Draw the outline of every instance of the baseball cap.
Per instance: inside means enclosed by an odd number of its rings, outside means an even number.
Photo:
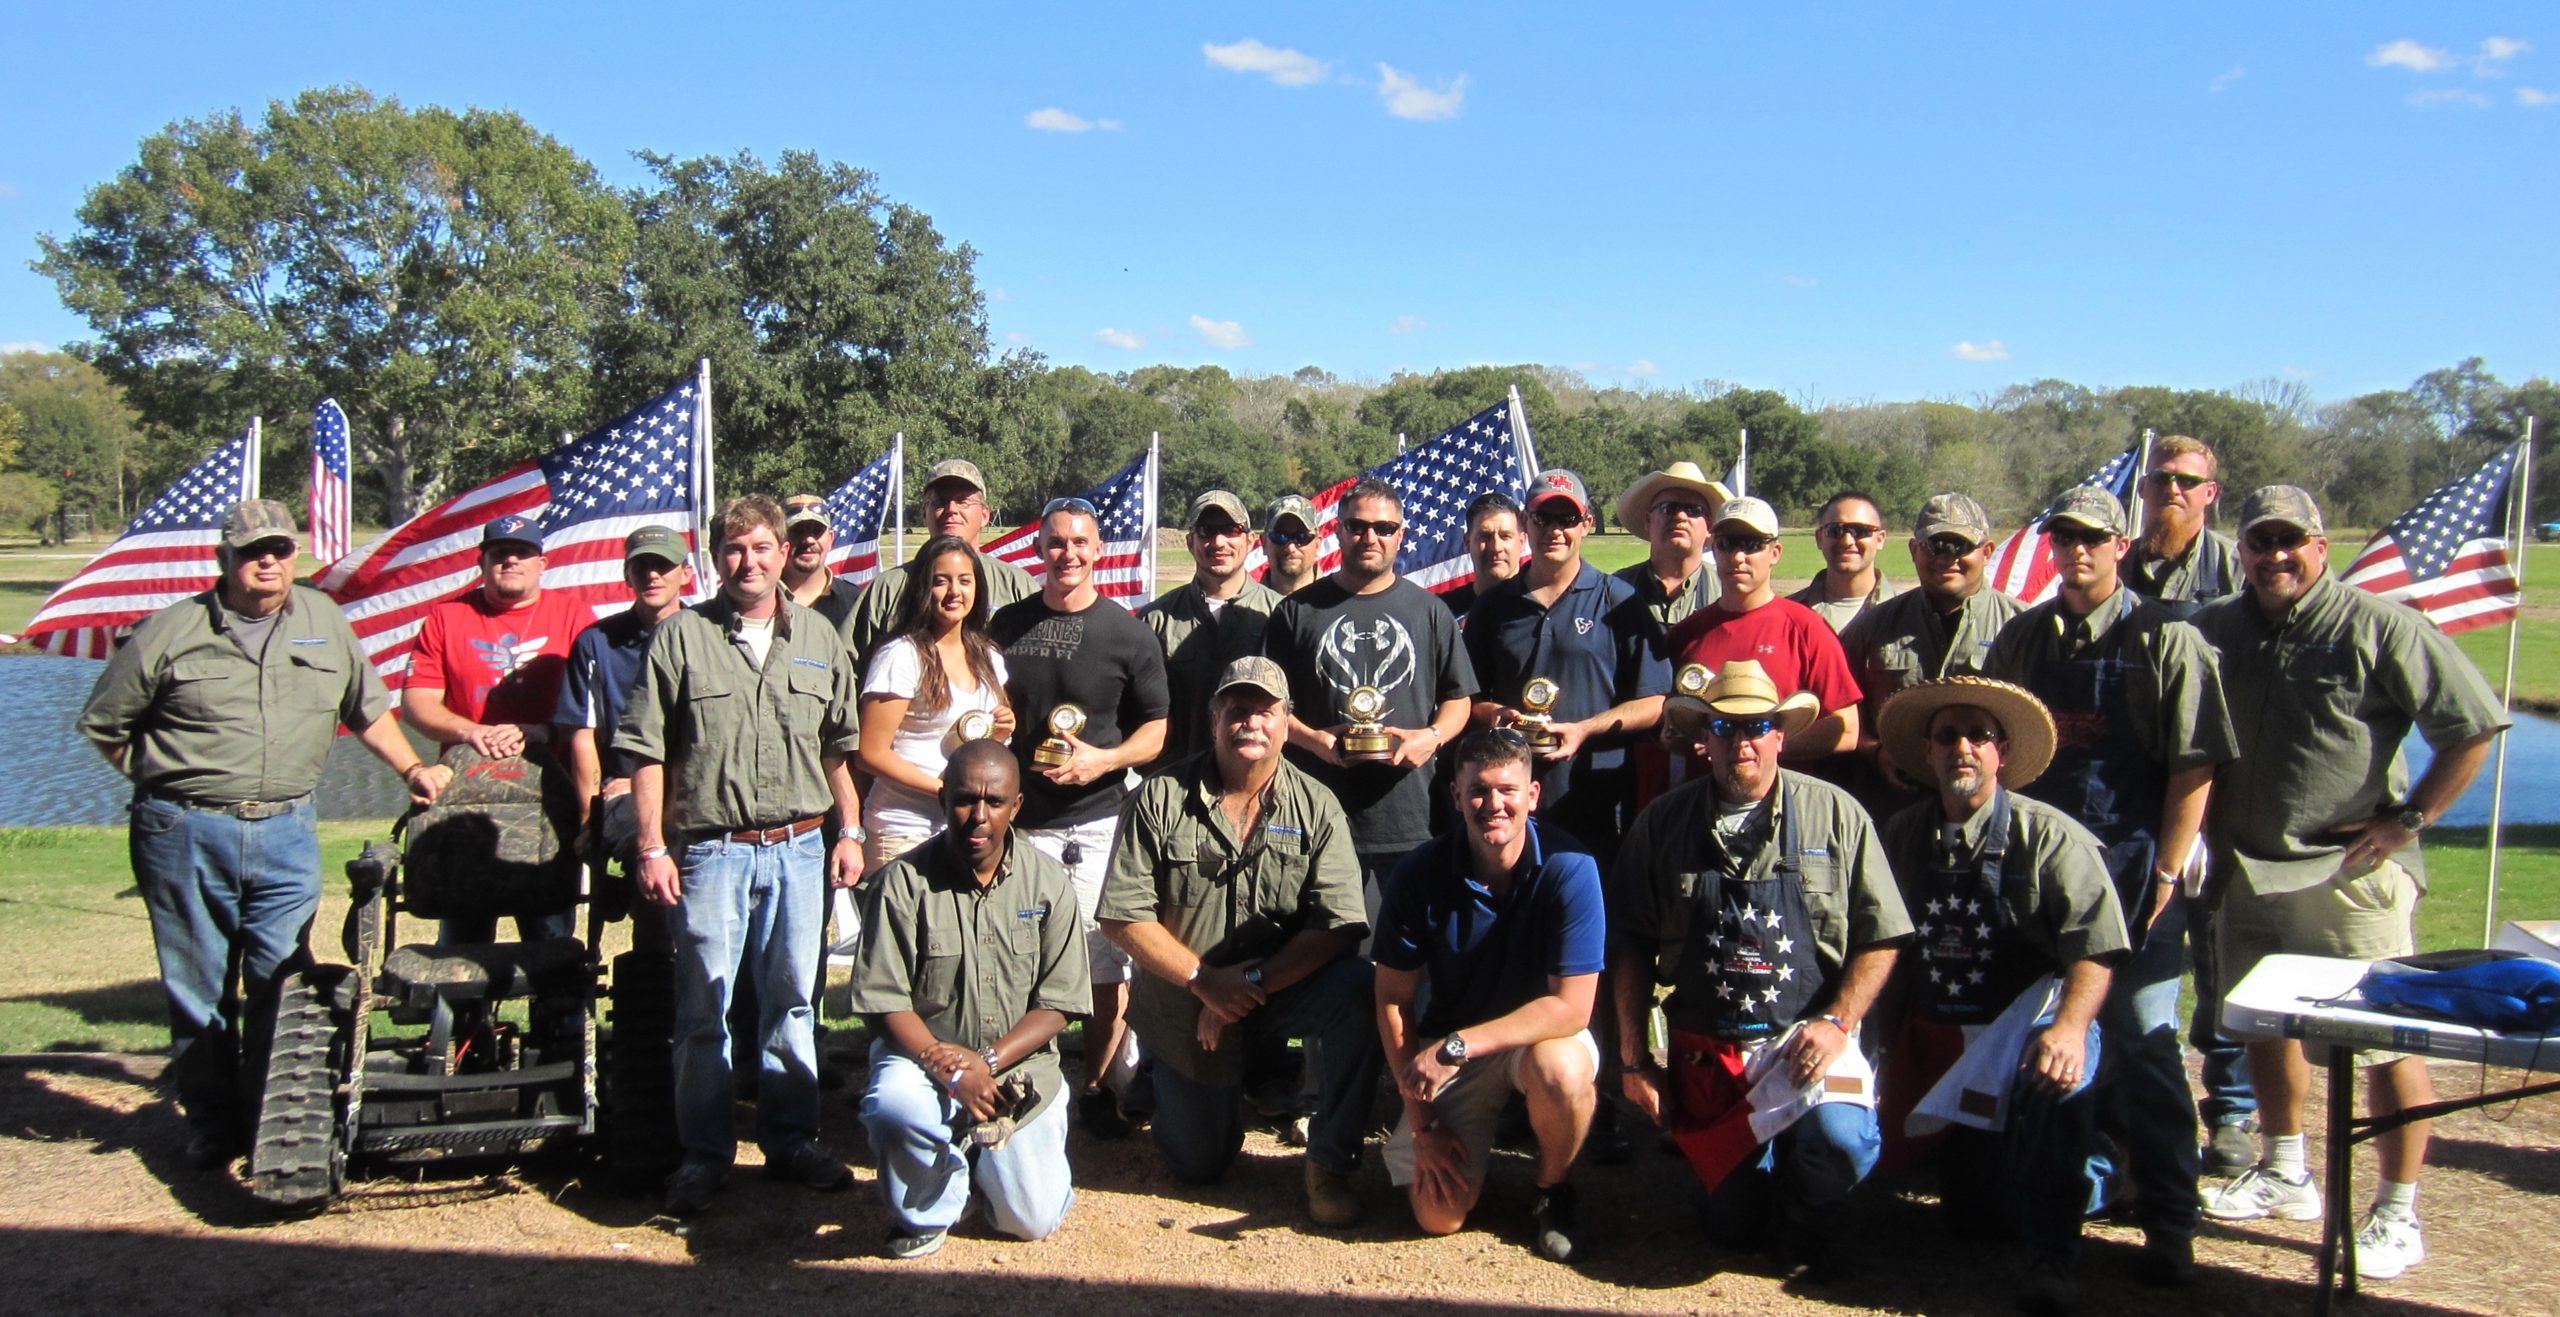
[[[224,526],[223,542],[236,550],[258,542],[281,538],[291,541],[298,552],[303,545],[291,512],[282,504],[272,500],[256,499],[242,501],[233,506]]]
[[[2317,503],[2308,491],[2292,485],[2272,485],[2256,489],[2243,503],[2239,515],[2241,532],[2245,533],[2263,522],[2280,522],[2292,525],[2310,534],[2325,536],[2325,525]]]
[[[1550,468],[1540,472],[1531,483],[1523,507],[1532,511],[1542,502],[1560,498],[1569,499],[1578,511],[1589,517],[1592,508],[1587,489],[1580,477],[1571,471],[1559,468]]]
[[[814,523],[824,528],[833,526],[825,499],[813,494],[795,494],[783,499],[783,506],[786,516],[786,530],[804,523]]]
[[[1944,535],[1960,538],[1969,545],[1979,546],[1992,536],[1988,516],[1976,499],[1961,493],[1941,493],[1931,497],[1922,506],[1915,526],[1914,537],[1924,542]]]
[[[2047,509],[2046,522],[2077,526],[2118,536],[2126,535],[2124,508],[2113,493],[2097,486],[2080,485],[2066,491]]]
[[[1283,518],[1295,520],[1303,530],[1314,531],[1318,524],[1312,503],[1304,496],[1294,493],[1283,495],[1273,501],[1266,510],[1265,529],[1275,528]]]
[[[625,537],[625,562],[644,557],[654,558],[670,566],[682,566],[689,556],[682,535],[669,527],[653,524],[639,527]]]
[[[1231,492],[1220,489],[1202,491],[1191,500],[1185,526],[1197,527],[1205,512],[1214,510],[1225,514],[1236,526],[1249,529],[1251,525],[1249,513],[1239,497]]]
[[[498,543],[521,543],[540,551],[543,546],[540,525],[531,518],[511,514],[500,516],[485,525],[481,542],[483,549]]]
[[[1288,682],[1282,668],[1274,659],[1263,656],[1246,656],[1234,660],[1223,669],[1212,696],[1213,700],[1235,686],[1250,686],[1283,701],[1289,700]]]
[[[932,468],[925,483],[926,488],[946,480],[960,480],[970,485],[984,495],[992,493],[980,469],[974,463],[964,459],[953,458],[941,461]]]
[[[1740,524],[1763,536],[1774,536],[1779,533],[1780,525],[1773,507],[1764,500],[1750,496],[1738,496],[1725,501],[1717,512],[1713,529],[1719,531],[1729,525]]]

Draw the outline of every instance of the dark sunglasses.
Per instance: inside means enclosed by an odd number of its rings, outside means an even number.
[[[2156,488],[2173,485],[2181,491],[2191,491],[2212,482],[2211,478],[2188,473],[2165,470],[2155,470],[2146,473],[2145,481]]]
[[[1066,496],[1050,500],[1042,509],[1041,516],[1043,520],[1061,511],[1075,512],[1094,517],[1098,520],[1098,510],[1094,504],[1088,500],[1077,496]]]
[[[1663,499],[1653,503],[1651,509],[1654,514],[1676,516],[1694,520],[1707,518],[1710,510],[1704,502]]]
[[[1292,531],[1268,530],[1265,535],[1272,541],[1285,547],[1294,547],[1311,543],[1317,538],[1312,531]]]
[[[1385,521],[1370,521],[1346,517],[1340,520],[1339,525],[1344,534],[1351,537],[1373,536],[1380,539],[1390,539],[1401,533],[1403,527],[1400,523]]]
[[[1192,533],[1203,538],[1213,539],[1243,536],[1250,533],[1249,528],[1229,521],[1222,521],[1217,523],[1207,523],[1196,525],[1192,528]]]
[[[1775,537],[1756,535],[1724,535],[1716,537],[1714,543],[1717,551],[1725,554],[1746,556],[1761,552],[1778,542]]]
[[[2298,550],[2311,538],[2308,533],[2297,528],[2284,528],[2273,530],[2253,530],[2245,536],[2245,544],[2252,552],[2262,554],[2280,551]]]
[[[2006,742],[2005,734],[1995,729],[1977,727],[1971,728],[1942,727],[1929,732],[1929,741],[1942,748],[1952,748],[1960,742],[1968,742],[1978,745],[1994,745]]]
[[[281,538],[256,541],[232,550],[235,560],[240,562],[259,561],[271,558],[280,561],[289,560],[296,556],[298,549],[293,541]]]
[[[1934,556],[1943,559],[1958,559],[1970,554],[1980,547],[1952,537],[1936,537],[1924,542],[1925,549]]]
[[[2096,546],[2112,541],[2115,537],[2111,532],[2078,527],[2049,526],[2046,531],[2047,538],[2054,544],[2087,548]]]
[[[1737,719],[1718,716],[1707,720],[1706,728],[1710,736],[1719,739],[1756,739],[1767,736],[1778,728],[1779,722],[1775,718],[1764,716]]]
[[[1841,522],[1832,522],[1820,527],[1820,533],[1838,538],[1857,539],[1861,540],[1881,537],[1884,533],[1884,528],[1880,526]]]
[[[1570,507],[1557,507],[1553,499],[1538,508],[1531,516],[1539,526],[1556,529],[1568,529],[1583,524],[1587,518],[1583,513]]]

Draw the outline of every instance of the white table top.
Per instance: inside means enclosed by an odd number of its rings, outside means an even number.
[[[2370,965],[2369,961],[2280,954],[2267,956],[2225,996],[2222,1023],[2224,1032],[2241,1040],[2288,1038],[2367,1049],[2486,1063],[2521,1069],[2560,1072],[2560,1036],[2515,1035],[2379,1012],[2363,1006],[2353,992]]]

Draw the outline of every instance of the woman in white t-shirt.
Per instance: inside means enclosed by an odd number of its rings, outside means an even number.
[[[980,557],[963,539],[943,535],[928,542],[918,556],[889,638],[874,652],[862,690],[861,767],[874,778],[864,800],[864,824],[869,836],[866,872],[871,872],[944,829],[945,817],[937,799],[944,765],[959,742],[961,720],[972,714],[988,714],[986,734],[1000,740],[1010,737],[1015,721],[1005,695],[1006,671],[1002,653],[987,635],[988,608]]]

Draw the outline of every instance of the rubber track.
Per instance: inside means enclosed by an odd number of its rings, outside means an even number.
[[[299,972],[281,982],[248,1184],[253,1197],[268,1207],[288,1213],[312,1213],[326,1208],[343,1186],[343,1168],[338,1154],[336,1109],[338,1026],[329,998],[335,979],[345,972],[333,967]]]

